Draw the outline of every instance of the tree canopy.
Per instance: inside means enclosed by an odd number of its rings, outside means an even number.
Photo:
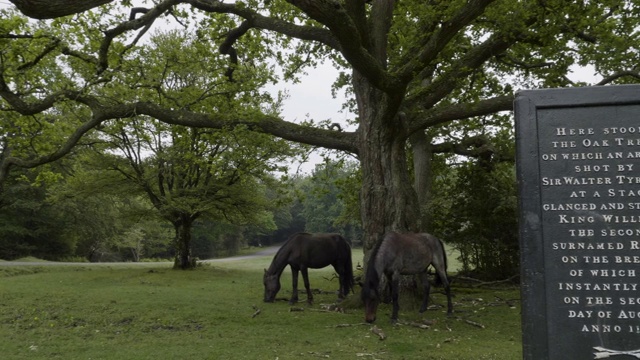
[[[227,3],[213,0],[162,0],[146,8],[131,8],[128,0],[119,3],[93,0],[67,8],[69,16],[33,25],[6,12],[1,23],[0,44],[4,49],[0,65],[0,95],[4,102],[2,109],[24,117],[43,117],[67,106],[77,115],[76,135],[109,120],[147,116],[168,124],[217,129],[240,126],[296,142],[344,151],[358,156],[361,167],[360,211],[365,234],[365,254],[387,230],[414,231],[427,230],[428,222],[422,216],[429,203],[432,154],[446,151],[498,162],[509,156],[493,145],[494,129],[508,125],[510,121],[498,113],[511,110],[515,89],[588,85],[570,80],[569,74],[577,66],[590,66],[602,79],[599,84],[622,84],[639,80],[638,23],[640,9],[635,0],[608,0],[599,2],[482,0],[428,1],[358,0],[246,0]],[[150,86],[145,60],[135,56],[145,32],[161,21],[171,21],[194,37],[193,46],[204,50],[195,61],[208,62],[225,55],[228,65],[225,72],[228,83],[243,83],[242,70],[275,62],[288,77],[321,59],[330,59],[342,72],[335,86],[348,86],[357,114],[357,130],[352,132],[284,121],[277,111],[250,106],[229,112],[169,104],[136,96]],[[49,11],[29,7],[30,1],[12,0],[25,14],[40,18],[59,17],[58,9],[75,1],[56,0]],[[70,134],[64,144],[73,145],[77,138]],[[128,92],[110,91],[127,85]],[[19,164],[17,159],[3,163]]]

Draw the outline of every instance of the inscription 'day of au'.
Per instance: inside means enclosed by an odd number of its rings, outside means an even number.
[[[639,291],[638,273],[635,268],[624,268],[640,264],[640,214],[630,213],[640,210],[640,176],[636,176],[636,162],[640,157],[640,127],[626,127],[580,128],[558,127],[553,130],[554,138],[546,139],[547,144],[540,144],[540,149],[547,149],[541,156],[542,175],[547,170],[554,175],[541,177],[541,184],[545,191],[555,191],[566,188],[565,195],[552,195],[547,198],[562,201],[542,203],[542,211],[553,214],[548,225],[566,234],[566,240],[551,242],[551,249],[559,254],[560,264],[564,275],[560,274],[556,284],[559,297],[556,301],[569,307],[565,315],[572,321],[577,321],[576,326],[579,331],[599,333],[623,331],[640,334],[640,326],[621,322],[640,319],[640,297],[622,295]],[[610,310],[611,306],[624,308]],[[598,319],[594,324],[588,320]]]

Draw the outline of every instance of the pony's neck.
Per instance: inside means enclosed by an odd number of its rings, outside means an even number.
[[[279,278],[285,268],[288,264],[286,260],[288,255],[287,249],[285,249],[286,243],[282,248],[278,250],[272,262],[267,270],[267,274],[272,275],[277,274]]]

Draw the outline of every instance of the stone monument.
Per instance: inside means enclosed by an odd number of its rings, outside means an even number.
[[[626,85],[522,91],[518,92],[515,103],[517,154],[517,175],[519,189],[523,343],[523,358],[529,360],[552,359],[610,359],[615,360],[640,359],[640,86]]]

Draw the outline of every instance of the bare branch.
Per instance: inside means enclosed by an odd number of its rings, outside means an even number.
[[[105,37],[101,44],[98,55],[99,60],[98,73],[101,73],[109,67],[108,58],[108,52],[112,42],[118,36],[128,31],[144,28],[143,32],[147,31],[155,20],[175,5],[182,1],[176,0],[164,0],[155,7],[150,9],[141,17],[123,23],[112,29],[105,31]],[[136,39],[132,45],[135,44]],[[142,35],[138,35],[139,38]]]
[[[187,0],[185,2],[202,11],[217,13],[228,13],[237,15],[245,19],[250,20],[254,28],[274,31],[284,35],[303,40],[315,41],[328,46],[333,49],[340,50],[340,45],[330,31],[316,26],[306,26],[298,25],[281,20],[261,15],[254,11],[245,7],[239,7],[232,3],[224,3],[220,1],[192,0]]]
[[[249,20],[245,20],[239,27],[234,29],[229,32],[224,42],[220,45],[219,50],[221,54],[229,55],[231,63],[232,64],[226,72],[225,74],[230,82],[233,82],[233,73],[235,68],[238,64],[238,58],[236,49],[233,46],[236,41],[248,31],[251,29],[252,25]]]
[[[411,114],[411,121],[409,124],[408,133],[411,134],[416,131],[424,129],[431,126],[455,120],[459,120],[477,116],[487,115],[502,111],[511,111],[513,108],[513,102],[514,98],[512,95],[506,96],[506,95],[478,101],[472,104],[456,104],[441,108],[436,107],[429,110],[417,112]]]

